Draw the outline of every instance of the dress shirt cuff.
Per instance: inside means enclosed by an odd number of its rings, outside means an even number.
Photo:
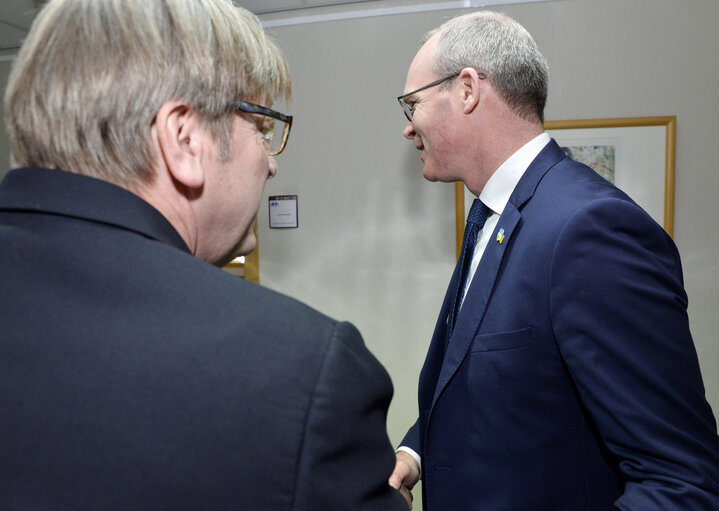
[[[421,473],[421,466],[422,468],[421,460],[420,456],[412,449],[408,447],[404,446],[401,446],[396,449],[396,452],[401,451],[403,451],[411,455],[417,462],[420,470],[420,475]]]

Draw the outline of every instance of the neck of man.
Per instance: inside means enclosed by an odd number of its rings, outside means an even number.
[[[478,146],[478,156],[479,168],[474,170],[471,175],[465,182],[469,190],[478,197],[487,182],[503,163],[527,143],[544,132],[543,123],[538,119],[527,119],[520,117],[513,112],[505,112],[490,128],[488,123],[478,139],[480,142]]]

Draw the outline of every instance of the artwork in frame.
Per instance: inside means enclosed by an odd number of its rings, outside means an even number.
[[[669,235],[673,235],[676,116],[657,116],[651,117],[617,118],[550,121],[545,122],[545,130],[570,157],[588,165],[627,194],[653,217]],[[466,216],[474,196],[462,183],[455,183],[457,254],[460,254]]]

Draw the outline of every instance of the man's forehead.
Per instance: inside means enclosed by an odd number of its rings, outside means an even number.
[[[434,36],[424,43],[415,56],[409,68],[405,86],[405,93],[418,88],[422,86],[429,81],[434,79],[433,67],[436,60],[436,48],[439,34],[435,34]]]

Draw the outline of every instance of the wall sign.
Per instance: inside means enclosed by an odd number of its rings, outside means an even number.
[[[269,196],[269,218],[270,228],[298,228],[298,195],[283,195],[281,196]]]

